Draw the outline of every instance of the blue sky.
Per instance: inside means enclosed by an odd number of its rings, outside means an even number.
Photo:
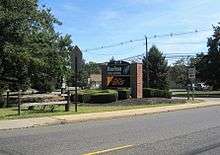
[[[174,32],[185,32],[195,30],[202,30],[206,29],[207,31],[194,34],[175,37],[158,38],[149,40],[149,46],[155,44],[164,54],[171,53],[190,53],[207,52],[206,44],[207,38],[212,35],[212,24],[216,25],[220,20],[219,10],[220,0],[40,0],[40,4],[46,4],[46,6],[51,8],[54,14],[64,25],[55,28],[63,34],[69,33],[72,37],[73,43],[79,46],[82,50],[116,43],[128,40],[142,38],[146,35],[151,36],[157,34],[165,34]],[[92,51],[84,52],[84,58],[87,62],[90,61],[103,62],[109,60],[113,55],[115,59],[119,59],[143,53],[145,49],[143,41],[134,43],[108,49],[104,49],[96,51]],[[186,44],[189,42],[196,42],[196,44]]]

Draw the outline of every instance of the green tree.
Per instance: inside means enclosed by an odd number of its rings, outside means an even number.
[[[86,87],[88,83],[88,78],[89,78],[91,74],[100,74],[101,72],[101,70],[99,64],[95,63],[96,62],[92,62],[86,63],[84,62],[82,65],[81,69],[79,71],[78,77],[80,82],[79,85],[79,86],[84,87]],[[72,72],[70,77],[68,79],[70,80],[68,80],[71,85],[74,86],[74,74],[76,73]]]
[[[151,88],[155,88],[165,90],[169,89],[168,76],[168,67],[167,62],[164,57],[162,52],[159,51],[156,46],[152,46],[149,51],[148,61],[144,56],[143,62],[144,80],[144,84],[146,81],[147,64],[147,60],[149,65],[149,83]]]
[[[201,81],[205,82],[210,85],[212,85],[214,89],[219,89],[220,87],[220,46],[220,26],[213,26],[214,32],[213,36],[209,38],[208,39],[207,48],[208,46],[208,54],[206,55],[202,54],[198,55],[197,56],[194,63],[198,72],[197,75],[197,76]]]
[[[1,0],[0,3],[0,69],[0,83],[7,85],[13,90],[13,89],[17,90],[21,85],[23,90],[30,86],[45,92],[51,85],[55,81],[62,76],[67,73],[68,52],[71,42],[70,36],[62,36],[54,30],[54,25],[60,25],[61,23],[52,15],[51,10],[45,7],[39,7],[37,0]]]
[[[91,74],[100,74],[101,71],[100,68],[99,64],[98,64],[94,62],[88,62],[90,63],[86,63],[84,67],[85,67],[86,72],[90,75]]]
[[[184,88],[186,86],[187,82],[188,75],[187,70],[188,70],[187,67],[188,69],[186,62],[187,61],[183,58],[181,59],[176,61],[173,65],[169,67],[169,77],[170,85],[172,85],[172,87],[177,88]]]
[[[27,47],[25,45],[25,41],[29,33],[30,29],[29,21],[27,22],[29,16],[30,21],[36,12],[30,10],[36,10],[36,6],[34,6],[34,1],[27,1],[23,0],[19,1],[12,1],[2,0],[0,3],[0,53],[1,51],[0,60],[0,81],[6,85],[14,85],[14,88],[16,88],[16,84],[21,83],[28,81],[27,72],[27,68],[29,65],[29,61],[28,56],[29,56]]]
[[[56,86],[59,87],[61,86],[61,82],[63,77],[66,77],[69,72],[68,66],[70,65],[69,62],[69,58],[68,53],[69,55],[69,50],[71,47],[71,43],[70,36],[60,37],[57,36],[52,42],[47,44],[46,42],[51,40],[46,38],[44,41],[45,45],[43,46],[45,47],[37,48],[43,50],[41,51],[34,51],[42,54],[38,55],[38,53],[35,58],[37,57],[40,61],[41,59],[40,65],[34,66],[37,68],[32,69],[31,72],[31,81],[32,87],[36,89],[44,92],[47,91],[52,91]],[[35,43],[37,42],[39,41],[35,41]]]

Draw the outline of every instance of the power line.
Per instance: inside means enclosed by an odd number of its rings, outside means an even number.
[[[173,42],[175,43],[167,42],[149,42],[152,44],[157,44],[170,45],[186,45],[190,44],[191,45],[195,45],[199,44],[208,43],[205,41],[199,41],[197,42]],[[145,45],[144,42],[143,45]]]
[[[114,55],[118,55],[116,56],[121,55],[128,55],[126,54],[131,53],[134,51],[128,51],[124,52],[120,51],[111,51],[111,53],[106,53],[110,51],[102,51],[102,53],[96,53],[95,55],[105,56]],[[187,54],[196,54],[200,52],[190,52],[187,50],[178,50],[178,52],[174,53],[176,52],[172,52],[172,53],[168,51],[162,53],[165,55],[172,55]]]
[[[198,54],[194,52],[190,53],[189,52],[187,53],[163,53],[165,57],[166,56],[172,56],[175,55],[173,56],[178,55],[176,56],[181,55],[194,55]],[[112,53],[107,53],[109,54],[103,53],[104,54],[100,53],[99,53],[95,55],[106,56],[112,56],[110,55],[118,56],[125,55],[128,53],[124,53],[114,52]],[[140,55],[136,55],[133,57],[137,56],[138,56]],[[119,54],[114,54],[117,53]],[[134,56],[130,56],[132,57]]]
[[[176,55],[168,55],[170,54],[166,55],[165,53],[165,58],[168,59],[175,59],[184,58],[196,56],[196,53],[176,53]],[[144,53],[142,54],[141,54],[134,56],[129,57],[121,59],[119,60],[124,61],[137,61],[138,59],[138,61],[142,60],[145,55]]]
[[[182,53],[178,52],[179,53],[164,53],[164,55],[189,55],[194,54],[195,55],[199,53],[191,52],[186,52]],[[207,54],[207,52],[202,52],[205,54]]]
[[[104,45],[99,47],[86,49],[81,51],[86,52],[88,52],[95,51],[103,49],[111,48],[119,46],[121,46],[132,43],[137,42],[144,41],[145,39],[146,38],[142,38],[138,39],[135,39],[121,42],[109,45]],[[153,39],[166,37],[170,37],[179,36],[191,34],[203,32],[209,31],[211,29],[204,29],[200,30],[197,30],[185,32],[179,33],[173,33],[158,35],[149,36],[148,39]]]
[[[176,43],[168,42],[153,42],[150,44],[156,44],[171,45],[186,45],[190,44],[188,45],[194,44],[192,45],[196,44],[195,45],[203,43],[207,43],[204,41],[201,41],[197,42],[174,42]],[[128,53],[123,52],[123,53],[120,51],[111,51],[111,53],[106,53],[106,51],[102,51],[102,53],[96,53],[95,55],[105,56],[114,55],[118,56],[119,55],[124,55]],[[139,46],[131,46],[133,47],[129,47],[129,49],[133,49]],[[165,53],[168,54],[181,54],[179,53]],[[143,43],[144,46],[146,43]],[[143,45],[138,45],[141,46]],[[186,53],[181,53],[184,54]]]

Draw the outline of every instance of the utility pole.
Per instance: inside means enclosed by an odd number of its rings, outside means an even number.
[[[75,104],[75,112],[79,111],[78,110],[77,106],[78,98],[78,90],[77,92],[78,86],[78,63],[77,65],[78,59],[76,55],[75,57],[75,100],[74,98]]]
[[[149,88],[149,64],[148,59],[149,55],[148,50],[148,40],[147,36],[145,36],[146,44],[146,87]]]

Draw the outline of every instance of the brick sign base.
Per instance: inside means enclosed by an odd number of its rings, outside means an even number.
[[[143,79],[142,68],[142,64],[140,63],[135,63],[131,64],[131,69],[130,71],[131,75],[130,79],[131,91],[132,98],[142,98],[143,96]]]

